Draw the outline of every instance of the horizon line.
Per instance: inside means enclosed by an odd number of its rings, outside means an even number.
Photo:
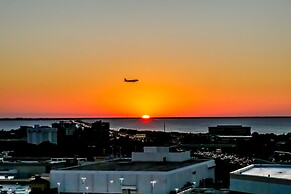
[[[1,117],[0,120],[65,120],[84,119],[142,119],[142,117]],[[188,119],[199,118],[203,119],[212,118],[212,119],[219,118],[291,118],[291,115],[287,116],[288,115],[282,116],[275,115],[273,116],[166,116],[150,117],[150,119]]]

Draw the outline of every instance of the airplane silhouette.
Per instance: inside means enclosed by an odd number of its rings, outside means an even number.
[[[124,77],[124,82],[136,82],[140,80],[137,79],[129,79],[129,80],[125,78]]]

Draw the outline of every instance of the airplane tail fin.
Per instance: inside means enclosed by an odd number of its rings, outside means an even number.
[[[127,81],[125,77],[124,80],[125,81]]]

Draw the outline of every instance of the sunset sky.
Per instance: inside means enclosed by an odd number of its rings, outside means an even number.
[[[147,114],[153,117],[176,116],[291,116],[291,0],[223,0],[217,1],[199,0],[181,0],[111,1],[107,0],[93,1],[58,0],[36,1],[20,1],[2,0],[0,6],[0,117],[137,117]],[[123,78],[140,80],[135,83],[124,83]]]

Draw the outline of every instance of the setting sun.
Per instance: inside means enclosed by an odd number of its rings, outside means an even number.
[[[142,118],[145,119],[149,119],[151,117],[148,115],[143,115]]]

